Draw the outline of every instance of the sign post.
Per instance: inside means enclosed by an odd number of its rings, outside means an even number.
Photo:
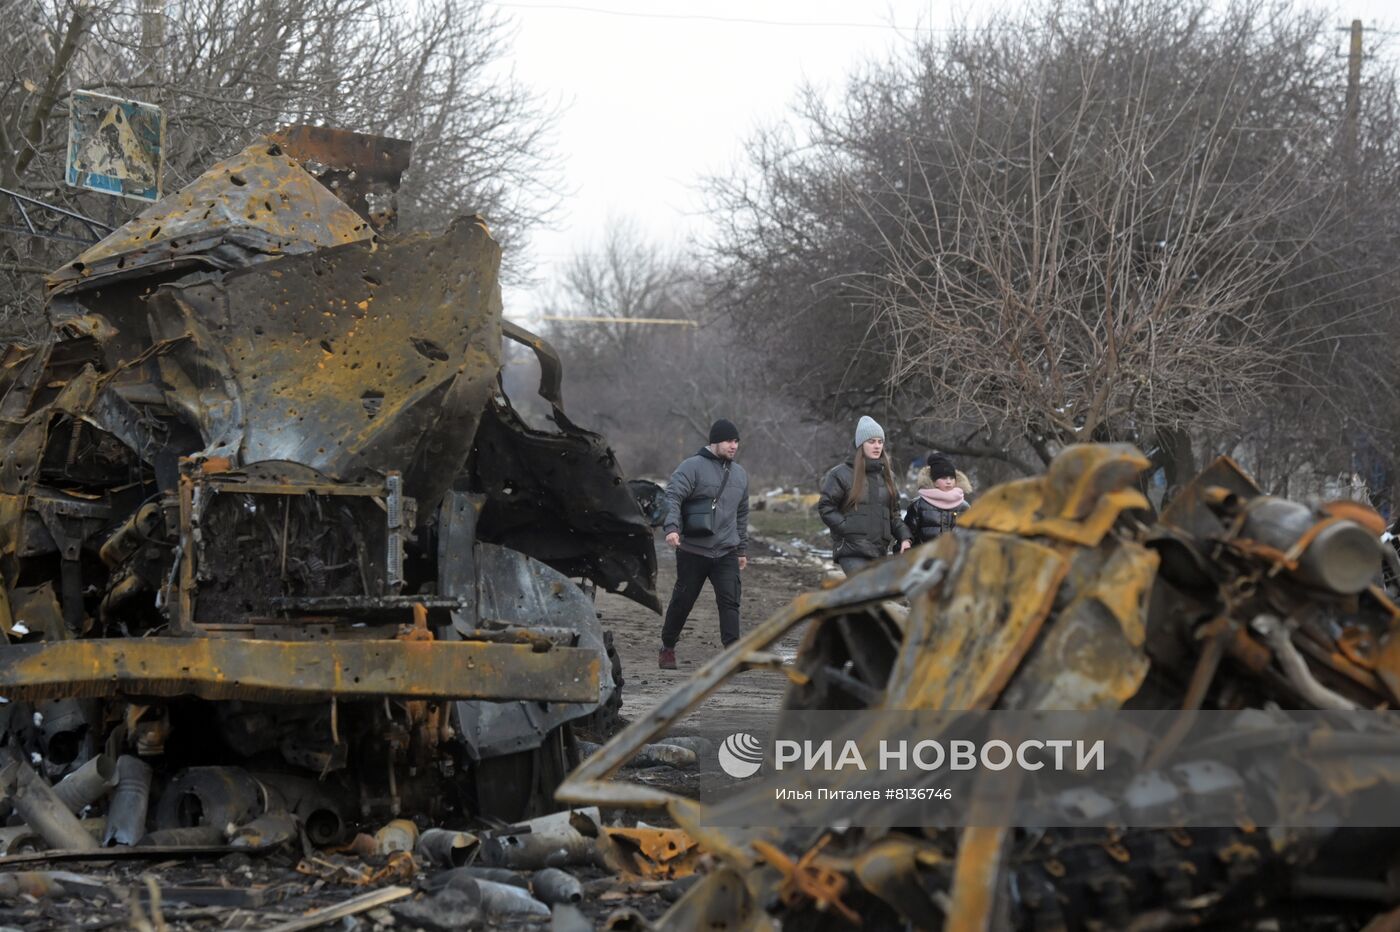
[[[152,202],[160,199],[165,129],[165,115],[159,106],[85,91],[71,93],[66,181],[71,186]]]

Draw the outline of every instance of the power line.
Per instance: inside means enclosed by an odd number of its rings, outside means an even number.
[[[891,24],[852,22],[783,21],[741,17],[727,17],[708,14],[675,14],[616,10],[582,5],[553,3],[539,4],[504,2],[500,0],[488,0],[498,7],[525,10],[548,10],[582,12],[628,18],[691,21],[699,21],[785,27],[852,28],[881,29],[904,33],[908,32],[931,33],[952,31],[947,29],[934,29],[923,27],[905,27]]]
[[[534,319],[548,321],[578,323],[597,323],[643,325],[670,325],[695,327],[699,325],[694,320],[666,318],[637,318],[590,316],[542,315]]]

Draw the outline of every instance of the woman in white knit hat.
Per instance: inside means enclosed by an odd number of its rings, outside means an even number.
[[[855,451],[851,459],[832,468],[823,479],[818,507],[819,514],[830,530],[834,543],[833,558],[848,577],[867,564],[888,554],[897,540],[900,553],[910,547],[911,534],[899,515],[899,498],[894,479],[894,470],[885,449],[884,432],[880,425],[867,415],[859,419],[854,438]]]

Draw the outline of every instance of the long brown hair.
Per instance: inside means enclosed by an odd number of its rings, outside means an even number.
[[[867,460],[862,449],[858,448],[852,463],[853,469],[853,479],[847,496],[841,507],[842,513],[848,513],[865,498],[865,464]],[[882,451],[880,459],[884,481],[889,493],[890,508],[892,512],[897,509],[898,495],[893,477],[893,469],[892,462],[887,451]]]

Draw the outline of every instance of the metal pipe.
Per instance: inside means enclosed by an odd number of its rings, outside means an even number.
[[[658,743],[646,745],[640,749],[633,759],[632,766],[636,767],[657,766],[666,766],[681,769],[693,767],[697,764],[697,755],[689,749],[675,745]]]
[[[505,834],[485,839],[481,844],[482,861],[486,865],[521,870],[533,870],[577,864],[592,864],[598,862],[596,842],[568,826],[517,834]]]
[[[536,898],[548,905],[563,903],[580,903],[583,898],[583,889],[578,879],[571,874],[556,868],[546,868],[533,873],[530,882],[530,888]]]
[[[54,792],[71,812],[76,813],[105,796],[117,786],[117,770],[115,761],[108,755],[100,753],[90,759],[80,768],[64,777],[54,788]]]
[[[0,855],[10,855],[43,850],[49,847],[40,835],[27,825],[15,825],[0,829]],[[102,818],[90,818],[81,820],[80,824],[95,840],[102,830],[104,822]]]
[[[1326,687],[1313,677],[1306,662],[1292,641],[1288,625],[1275,616],[1261,613],[1250,623],[1254,629],[1262,634],[1272,649],[1288,681],[1302,694],[1303,698],[1319,709],[1354,711],[1360,708],[1358,704]]]
[[[82,850],[96,849],[98,844],[54,791],[26,762],[19,760],[12,764],[15,789],[12,800],[16,813],[51,846],[59,849]]]
[[[520,873],[504,868],[473,866],[463,866],[442,871],[431,875],[426,883],[427,889],[434,891],[450,886],[463,884],[470,881],[486,880],[528,889],[528,879]]]
[[[0,829],[0,855],[7,855],[40,850],[45,847],[42,838],[27,825],[7,827]]]
[[[179,773],[167,784],[155,809],[155,825],[161,829],[184,827],[207,824],[222,828],[230,824],[241,825],[268,810],[268,791],[259,781],[241,767],[201,766],[189,768]]]
[[[550,911],[548,906],[536,899],[523,889],[510,885],[497,883],[487,880],[479,879],[475,881],[481,894],[481,910],[488,918],[525,916],[546,919],[550,918]]]
[[[122,755],[117,762],[118,783],[112,794],[102,841],[104,847],[112,844],[135,845],[146,833],[146,822],[153,771],[144,761],[130,755]]]
[[[1309,585],[1344,594],[1354,594],[1365,590],[1377,575],[1381,565],[1381,543],[1371,532],[1354,521],[1342,519],[1334,521],[1315,533],[1296,557],[1297,567],[1291,574]],[[1324,519],[1311,509],[1295,502],[1263,495],[1246,505],[1246,515],[1241,534],[1288,554]]]
[[[303,819],[307,835],[313,845],[323,847],[336,843],[343,837],[345,830],[345,823],[339,812],[330,805],[313,805],[305,807],[299,804],[293,811]]]
[[[475,837],[467,833],[435,828],[424,831],[418,839],[416,850],[421,860],[442,867],[450,868],[463,866],[467,861],[471,851],[476,843]]]

